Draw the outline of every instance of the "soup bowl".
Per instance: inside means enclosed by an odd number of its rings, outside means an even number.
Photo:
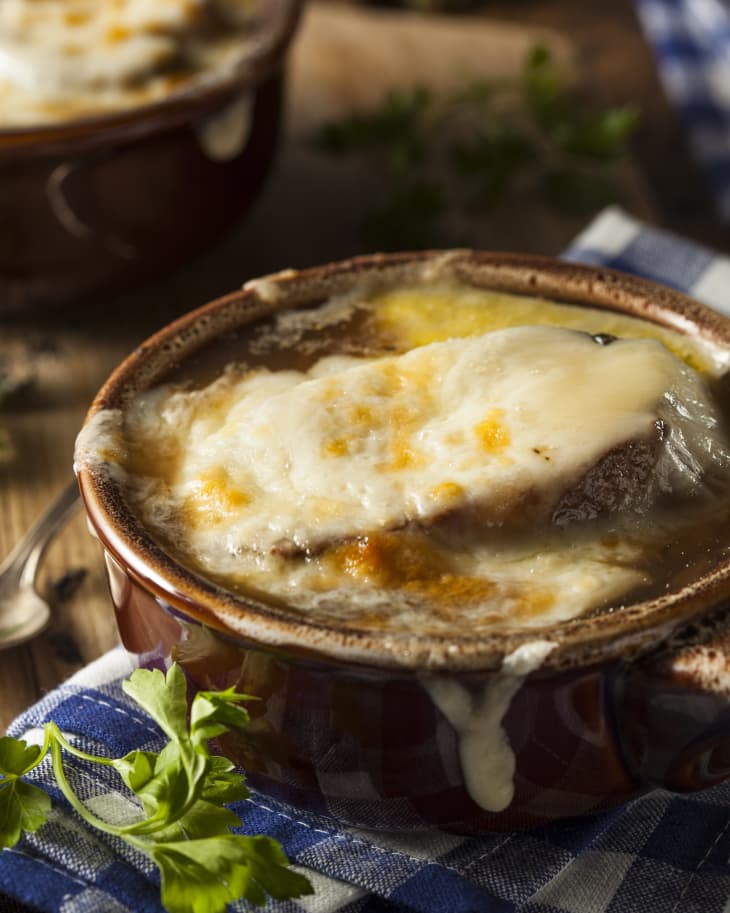
[[[281,121],[286,53],[297,26],[301,0],[262,0],[257,21],[236,65],[215,76],[192,80],[154,101],[35,124],[0,125],[0,314],[55,308],[102,290],[119,290],[166,271],[210,246],[240,219],[255,198],[273,161]]]
[[[730,635],[725,623],[730,605],[730,562],[723,542],[711,560],[681,570],[661,593],[541,627],[475,632],[466,621],[438,634],[360,625],[344,613],[341,620],[310,618],[279,603],[235,592],[187,565],[141,522],[117,473],[103,471],[88,455],[88,436],[100,417],[121,411],[135,397],[200,359],[208,349],[281,309],[308,310],[354,289],[428,283],[444,275],[466,286],[636,317],[712,348],[722,362],[730,353],[730,321],[677,292],[614,271],[579,266],[545,258],[467,251],[375,255],[266,277],[177,320],[141,345],[117,368],[96,397],[78,441],[75,467],[90,526],[102,545],[122,643],[139,664],[163,668],[174,659],[181,665],[194,689],[232,686],[260,699],[250,704],[251,726],[222,740],[221,749],[245,769],[252,786],[280,800],[358,826],[393,830],[439,828],[466,834],[529,827],[614,806],[658,785],[679,791],[703,789],[730,776]]]

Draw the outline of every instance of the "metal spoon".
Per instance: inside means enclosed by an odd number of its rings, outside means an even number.
[[[50,619],[50,606],[36,591],[36,578],[41,559],[54,536],[80,505],[78,486],[74,481],[48,506],[0,565],[0,650],[25,642],[34,637],[44,629]]]

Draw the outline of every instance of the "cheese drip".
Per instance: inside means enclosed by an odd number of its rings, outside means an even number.
[[[476,698],[454,678],[444,677],[424,680],[423,684],[435,704],[457,732],[461,765],[466,789],[475,803],[489,812],[501,812],[511,804],[514,794],[515,755],[506,732],[502,724],[514,697],[529,674],[539,668],[549,654],[557,645],[548,641],[532,641],[523,645],[504,658],[500,672],[484,686],[483,693]]]

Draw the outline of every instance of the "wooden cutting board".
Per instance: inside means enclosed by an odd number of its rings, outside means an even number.
[[[451,18],[313,4],[308,7],[290,60],[287,121],[277,162],[263,194],[243,224],[215,250],[170,277],[118,299],[58,318],[7,324],[0,333],[0,356],[34,376],[34,388],[4,406],[0,420],[11,442],[0,462],[0,556],[4,555],[40,511],[70,479],[73,442],[91,398],[110,370],[135,344],[175,314],[239,285],[254,275],[291,266],[300,266],[362,252],[357,230],[360,216],[372,193],[372,177],[356,164],[335,162],[313,150],[311,138],[316,127],[328,119],[377,104],[389,88],[423,84],[439,90],[474,76],[508,76],[518,73],[529,47],[542,40],[569,66],[573,56],[569,40],[558,35],[478,18]],[[18,712],[59,681],[115,644],[117,637],[99,552],[79,515],[54,543],[45,568],[45,580],[57,580],[71,568],[84,568],[87,573],[79,589],[57,602],[51,627],[33,643],[0,654],[0,733]],[[536,200],[494,211],[478,228],[479,246],[557,254],[585,223],[583,219],[559,217]],[[651,210],[630,165],[621,174],[623,203],[638,216],[651,216]]]

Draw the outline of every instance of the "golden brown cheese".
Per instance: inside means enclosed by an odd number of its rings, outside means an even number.
[[[623,340],[599,347],[588,335],[552,327],[519,327],[422,346],[400,356],[320,360],[308,371],[252,372],[239,377],[229,374],[202,392],[162,391],[140,399],[127,415],[132,437],[147,437],[146,422],[161,423],[176,459],[174,474],[165,473],[172,505],[188,519],[194,550],[207,556],[222,537],[238,551],[313,553],[331,543],[370,533],[435,522],[458,511],[472,524],[490,527],[519,515],[539,521],[548,518],[562,495],[578,483],[606,454],[637,440],[657,441],[657,421],[677,403],[703,399],[700,377],[655,341]],[[710,448],[705,456],[710,463],[726,458],[721,445]],[[678,435],[683,419],[680,412],[670,418]]]
[[[100,452],[124,482],[145,524],[187,563],[224,586],[285,602],[296,611],[365,628],[443,634],[464,623],[476,635],[511,626],[537,627],[611,604],[653,580],[656,557],[686,523],[682,503],[707,503],[706,491],[728,475],[730,460],[723,419],[703,376],[689,365],[701,365],[711,374],[722,370],[713,350],[631,318],[523,299],[452,287],[448,295],[436,288],[436,304],[423,306],[428,290],[400,290],[354,304],[352,298],[303,313],[285,313],[271,326],[253,330],[245,349],[259,366],[231,365],[213,381],[197,387],[174,384],[142,394],[118,417],[99,414],[77,450],[86,462]],[[337,314],[357,330],[333,332],[335,351],[346,352],[357,338],[371,339],[371,351],[333,355],[309,342],[307,327],[337,327]],[[585,323],[593,333],[621,330],[628,338],[600,347],[587,333],[548,325],[512,326],[516,315]],[[601,486],[615,469],[631,471],[634,449],[646,458],[619,498],[601,500]],[[266,354],[288,344],[307,359],[266,369]],[[592,487],[591,511],[580,513],[569,496]],[[459,333],[446,336],[450,313]]]

